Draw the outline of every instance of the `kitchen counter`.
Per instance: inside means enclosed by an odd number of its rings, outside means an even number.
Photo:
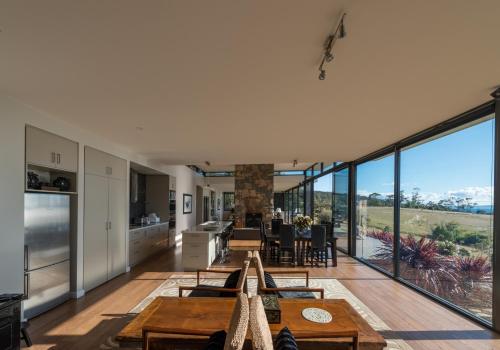
[[[223,233],[226,229],[232,225],[232,221],[208,221],[204,223],[196,226],[195,226],[190,229],[182,231],[183,234],[198,233],[212,233],[219,234]]]
[[[158,223],[148,224],[142,225],[138,224],[134,224],[129,226],[129,231],[137,230],[147,228],[156,226],[161,225],[167,224],[169,223],[168,219],[167,221],[162,221]]]
[[[205,269],[211,265],[216,258],[221,248],[221,244],[220,235],[232,225],[232,221],[209,221],[204,223],[183,231],[182,241],[183,246],[182,253],[182,259],[183,269],[186,271],[195,271],[198,269]]]

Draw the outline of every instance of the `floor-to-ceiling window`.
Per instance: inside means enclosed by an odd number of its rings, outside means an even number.
[[[492,313],[492,269],[493,233],[494,119],[490,117],[447,132],[401,150],[400,197],[400,277],[490,322]],[[389,220],[392,210],[384,206],[372,213],[370,224],[379,231]],[[373,254],[391,259],[389,239],[380,233]],[[384,189],[374,187],[368,192],[378,192],[382,197]],[[387,195],[379,200],[388,199]],[[384,176],[384,181],[390,179]],[[390,225],[387,231],[391,232]]]
[[[333,229],[335,237],[337,237],[337,247],[347,252],[348,248],[349,216],[348,217],[349,197],[348,195],[349,191],[349,167],[341,170],[334,172],[334,185],[333,187],[334,191],[333,196],[334,200],[333,221],[334,219]]]
[[[313,203],[313,182],[308,180],[305,184],[305,212],[304,214],[312,217]]]
[[[289,219],[289,191],[285,191],[284,194],[284,219],[287,223]]]
[[[328,173],[315,179],[313,187],[314,191],[313,201],[314,205],[313,212],[313,219],[315,224],[331,224],[332,220],[332,197],[333,177],[332,173]]]
[[[390,154],[383,157],[365,162],[357,166],[356,173],[356,256],[361,258],[372,264],[390,272],[393,272],[393,252],[391,248],[387,248],[392,244],[394,237],[394,154]]]
[[[304,214],[304,187],[303,185],[299,185],[298,190],[298,207],[297,205],[298,213],[300,214]]]

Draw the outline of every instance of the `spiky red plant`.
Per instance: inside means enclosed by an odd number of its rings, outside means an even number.
[[[487,257],[481,256],[473,256],[467,257],[459,256],[455,258],[453,266],[458,273],[470,281],[475,282],[486,280],[491,277],[492,268],[490,263]]]

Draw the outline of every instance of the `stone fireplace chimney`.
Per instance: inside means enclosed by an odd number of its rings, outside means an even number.
[[[236,226],[245,227],[247,214],[261,214],[264,222],[271,223],[274,195],[274,164],[250,164],[246,165],[235,165],[235,208]]]

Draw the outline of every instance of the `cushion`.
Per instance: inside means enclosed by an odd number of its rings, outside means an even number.
[[[273,350],[273,342],[271,333],[265,312],[261,297],[260,296],[256,296],[251,299],[250,304],[250,327],[252,335],[252,346],[254,350]]]
[[[247,332],[249,319],[249,307],[248,298],[246,294],[242,293],[238,295],[229,325],[228,334],[224,346],[224,350],[241,350],[244,344]]]
[[[210,291],[194,289],[188,296],[189,297],[219,297],[221,296],[221,292],[215,291]],[[199,285],[199,287],[221,288],[222,287],[218,287],[209,285]]]
[[[298,348],[297,344],[293,335],[288,328],[289,327],[284,327],[279,333],[276,338],[275,346],[274,349],[279,350],[297,350]]]
[[[226,338],[227,333],[223,330],[216,332],[211,335],[206,345],[203,349],[206,350],[222,350],[224,349],[224,345]]]
[[[277,286],[271,274],[267,272],[264,272],[264,276],[266,288],[277,288]]]
[[[232,272],[231,273],[227,278],[225,282],[223,287],[226,288],[237,288],[239,277],[240,277],[241,269],[239,269]],[[220,295],[222,297],[235,297],[237,293],[233,292],[221,292]]]

